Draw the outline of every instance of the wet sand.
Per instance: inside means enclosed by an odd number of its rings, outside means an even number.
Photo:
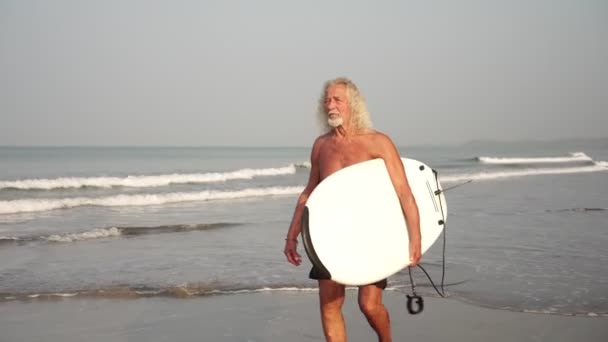
[[[113,341],[210,341],[214,342],[233,341],[259,342],[264,341],[324,341],[319,320],[317,294],[313,291],[301,292],[282,291],[278,292],[248,293],[191,298],[142,298],[138,299],[70,298],[51,300],[13,301],[0,303],[0,342],[26,341],[30,342]],[[410,315],[406,310],[404,293],[386,292],[385,303],[391,314],[395,341],[574,341],[608,341],[608,317],[580,317],[514,312],[476,307],[451,299],[425,298],[425,310],[419,315]],[[376,341],[375,336],[356,305],[356,291],[348,291],[344,311],[350,341]]]

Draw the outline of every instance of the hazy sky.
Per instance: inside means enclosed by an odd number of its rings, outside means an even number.
[[[479,139],[503,140],[608,137],[608,0],[401,1],[296,1],[278,0],[222,1],[39,0],[0,0],[0,145],[254,145],[309,146],[318,133],[314,114],[323,81],[342,75],[353,79],[366,97],[376,129],[389,133],[398,145],[457,142]]]

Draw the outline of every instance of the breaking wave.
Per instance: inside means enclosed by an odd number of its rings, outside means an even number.
[[[217,223],[188,224],[165,225],[157,226],[127,226],[121,227],[99,228],[83,232],[75,232],[46,235],[24,236],[14,237],[0,236],[0,245],[5,244],[22,244],[28,242],[73,242],[122,236],[136,236],[154,234],[176,233],[198,231],[203,231],[241,225],[242,223],[219,222]]]
[[[20,241],[20,238],[7,236],[0,236],[0,246],[4,244],[9,244],[16,243]]]
[[[558,168],[550,168],[528,169],[513,171],[483,172],[442,176],[440,176],[440,181],[445,183],[454,182],[458,182],[470,180],[476,181],[485,180],[493,180],[505,178],[520,177],[526,176],[543,175],[571,174],[580,173],[603,172],[608,171],[608,162],[594,162],[594,165],[589,166]]]
[[[60,189],[93,187],[100,188],[123,187],[156,187],[167,186],[173,184],[184,184],[205,183],[222,182],[231,180],[246,179],[251,179],[255,177],[275,176],[295,174],[296,168],[303,167],[298,164],[292,164],[288,166],[277,168],[249,169],[250,168],[227,172],[181,174],[147,175],[119,177],[63,177],[51,179],[29,179],[9,181],[0,181],[0,189],[33,190],[47,190]]]
[[[294,285],[284,285],[257,287],[245,287],[226,285],[219,283],[214,283],[194,282],[180,285],[161,287],[139,286],[121,286],[93,289],[70,290],[66,291],[35,293],[0,293],[0,302],[5,301],[19,300],[23,301],[30,300],[39,300],[71,297],[90,298],[128,298],[163,297],[183,298],[207,296],[214,295],[225,295],[247,293],[272,292],[315,292],[319,290],[315,287],[310,287]]]
[[[585,207],[581,208],[570,208],[562,209],[550,210],[546,210],[546,212],[595,212],[608,211],[608,208],[590,207]]]
[[[264,286],[254,285],[248,286],[224,284],[220,282],[191,282],[178,285],[160,286],[132,286],[126,285],[95,288],[47,292],[13,293],[0,293],[0,302],[22,301],[23,302],[52,300],[74,298],[103,299],[117,299],[126,300],[144,298],[177,298],[182,299],[207,297],[211,296],[261,293],[294,292],[312,293],[318,292],[318,288],[300,284],[281,284]],[[528,312],[542,314],[590,317],[608,317],[608,313],[602,312],[571,312],[561,311],[551,308],[534,310],[523,308],[509,308],[510,311],[519,312]],[[402,290],[406,286],[389,286],[385,290],[399,293],[408,294]],[[356,291],[357,287],[347,286],[346,291]],[[429,293],[428,297],[437,297]],[[454,298],[459,299],[459,297],[453,296]]]
[[[586,162],[592,161],[592,158],[582,152],[576,152],[568,154],[570,156],[556,157],[531,157],[529,158],[525,157],[507,158],[493,157],[481,156],[476,158],[476,160],[482,163],[487,164],[500,164],[504,165],[509,164],[529,164],[552,163]]]
[[[296,168],[309,169],[311,168],[311,162],[309,161],[305,161],[303,162],[294,164]]]
[[[125,194],[103,197],[81,197],[54,199],[20,199],[16,200],[0,201],[0,214],[10,214],[30,212],[37,212],[58,209],[64,209],[82,206],[105,206],[109,207],[124,206],[137,206],[158,205],[194,201],[229,200],[233,199],[250,198],[283,195],[291,195],[300,193],[304,187],[300,186],[251,188],[233,191],[212,191],[190,192],[180,192],[160,194],[148,194],[126,195]]]
[[[46,237],[39,238],[52,242],[68,242],[88,240],[95,239],[113,237],[121,235],[121,231],[114,227],[112,228],[104,229],[102,228],[80,233],[75,233],[57,234]]]
[[[608,168],[608,161],[598,161],[594,162],[595,165],[603,167]]]

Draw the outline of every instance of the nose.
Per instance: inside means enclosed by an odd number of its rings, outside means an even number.
[[[334,109],[336,108],[336,104],[335,100],[331,99],[326,102],[326,108],[329,110]]]

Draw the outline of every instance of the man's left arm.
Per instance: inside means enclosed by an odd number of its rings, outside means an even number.
[[[401,158],[397,149],[389,137],[381,133],[379,137],[380,143],[377,145],[381,147],[380,153],[385,163],[392,182],[398,196],[407,225],[409,241],[410,261],[410,266],[414,266],[418,264],[421,258],[421,238],[419,213],[417,205],[408,182],[404,167]]]

